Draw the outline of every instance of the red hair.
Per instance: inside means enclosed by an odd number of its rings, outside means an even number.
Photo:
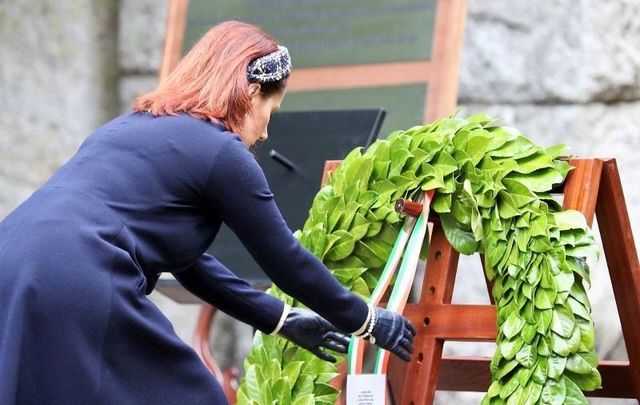
[[[255,59],[275,51],[278,44],[271,36],[256,26],[237,21],[227,21],[213,27],[193,46],[176,67],[158,86],[154,91],[139,97],[134,103],[133,110],[138,112],[147,111],[155,115],[172,115],[183,112],[198,118],[222,123],[230,130],[237,133],[241,130],[245,116],[250,108],[249,83],[246,72],[248,64]]]

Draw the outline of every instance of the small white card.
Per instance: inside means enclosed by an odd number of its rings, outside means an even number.
[[[359,375],[347,375],[346,405],[385,405],[386,397],[386,374],[361,374]]]

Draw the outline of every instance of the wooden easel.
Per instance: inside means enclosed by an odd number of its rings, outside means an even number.
[[[432,404],[436,390],[485,392],[490,385],[489,358],[473,357],[442,357],[444,341],[496,341],[496,307],[492,305],[457,305],[451,303],[459,255],[447,241],[438,219],[433,217],[434,226],[419,303],[407,305],[404,313],[416,326],[418,333],[414,342],[414,353],[411,363],[404,363],[394,357],[389,366],[388,378],[395,404]],[[640,267],[615,159],[572,159],[568,162],[576,168],[569,174],[564,187],[564,208],[581,210],[591,226],[594,215],[598,216],[601,235],[628,355],[630,361],[600,361],[603,388],[586,395],[591,396],[615,398],[635,398],[640,401]]]

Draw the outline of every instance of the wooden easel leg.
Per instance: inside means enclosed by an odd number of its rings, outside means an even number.
[[[388,372],[389,378],[393,388],[393,395],[396,404],[432,404],[439,376],[441,358],[444,341],[438,339],[426,337],[424,331],[429,325],[431,321],[427,312],[418,310],[424,315],[421,324],[416,324],[417,334],[414,343],[414,351],[411,362],[407,365],[395,358],[391,360]],[[419,303],[407,306],[408,311],[414,306],[421,307],[425,304],[444,303],[451,303],[459,255],[447,241],[440,223],[434,224],[426,271]]]
[[[640,335],[640,266],[627,211],[616,161],[612,159],[604,162],[599,195],[596,208],[596,212],[604,250],[608,266],[630,364],[630,376],[636,397],[640,402]]]

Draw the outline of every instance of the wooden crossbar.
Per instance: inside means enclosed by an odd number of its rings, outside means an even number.
[[[451,304],[459,254],[450,246],[437,219],[434,224],[426,269],[419,302],[407,306],[404,313],[417,327],[418,332],[414,344],[414,355],[411,363],[404,363],[395,358],[390,362],[388,378],[395,404],[432,404],[436,390],[467,391],[486,391],[490,384],[489,359],[476,357],[442,357],[444,341],[494,341],[497,334],[495,305],[463,305]],[[569,163],[574,167],[563,187],[563,205],[565,209],[576,209],[582,212],[590,226],[597,216],[623,332],[630,361],[601,361],[599,367],[603,380],[603,387],[586,395],[613,398],[640,398],[640,321],[640,267],[615,159],[570,159]]]

